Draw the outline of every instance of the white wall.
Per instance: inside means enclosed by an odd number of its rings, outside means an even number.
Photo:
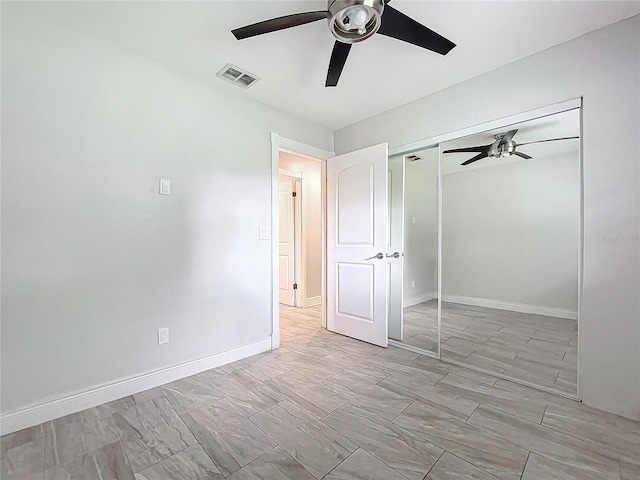
[[[230,87],[204,84],[122,48],[94,39],[2,15],[2,414],[105,384],[257,342],[271,336],[271,242],[258,240],[258,227],[271,225],[271,132],[331,151],[333,132],[252,101],[246,101]],[[170,344],[158,346],[156,339],[158,327],[170,328]],[[171,196],[158,196],[158,178],[171,179]]]
[[[442,238],[442,290],[443,300],[447,296],[467,297],[537,307],[553,311],[557,316],[577,314],[580,198],[579,177],[579,153],[569,153],[443,175],[442,182],[443,197]]]
[[[304,219],[306,242],[306,254],[304,259],[306,274],[306,292],[307,300],[317,301],[317,297],[321,297],[322,261],[322,205],[321,162],[286,152],[280,152],[280,168],[297,172],[303,172],[307,174],[302,195],[306,197],[305,208],[302,214]]]
[[[430,297],[434,298],[437,294],[437,262],[438,258],[437,231],[438,199],[437,195],[438,169],[438,149],[434,148],[427,151],[417,153],[423,160],[406,162],[405,194],[405,210],[404,287],[404,296],[405,306],[426,300]],[[415,287],[411,286],[415,281]]]
[[[640,255],[638,238],[640,231],[640,182],[638,154],[640,150],[640,16],[629,19],[584,36],[335,132],[336,154],[386,141],[395,146],[431,137],[577,97],[583,96],[584,226],[584,285],[579,328],[579,379],[583,400],[587,404],[629,417],[640,418]]]

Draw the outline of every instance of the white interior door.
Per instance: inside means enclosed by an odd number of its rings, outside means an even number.
[[[279,294],[279,302],[291,306],[295,306],[295,292],[294,288],[295,278],[295,231],[294,222],[295,216],[293,191],[294,193],[294,180],[281,176],[279,186]]]
[[[332,331],[378,345],[387,347],[388,343],[387,294],[387,262],[385,257],[387,240],[388,216],[387,187],[388,147],[386,143],[327,159],[327,328]]]

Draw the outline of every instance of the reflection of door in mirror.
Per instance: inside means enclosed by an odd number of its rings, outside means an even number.
[[[404,207],[404,239],[402,309],[403,316],[401,340],[405,345],[437,355],[438,350],[437,281],[437,246],[438,152],[438,148],[434,147],[405,155]]]
[[[489,372],[573,396],[577,395],[577,350],[580,225],[580,199],[579,108],[455,140],[442,145],[442,292],[441,349],[442,357]]]

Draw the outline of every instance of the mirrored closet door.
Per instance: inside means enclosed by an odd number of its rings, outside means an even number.
[[[389,338],[417,351],[438,356],[438,267],[438,146],[428,149],[390,158],[389,166],[390,172],[390,241],[388,252],[398,252],[402,255],[401,271],[391,263]]]
[[[447,142],[441,145],[441,343],[441,358],[571,396],[577,396],[577,349],[581,203],[580,170],[580,125],[579,108]]]

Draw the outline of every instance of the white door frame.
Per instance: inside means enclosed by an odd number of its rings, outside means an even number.
[[[321,198],[322,218],[322,231],[321,247],[322,257],[321,261],[322,269],[321,288],[322,304],[322,327],[326,329],[326,160],[336,155],[334,153],[290,139],[281,136],[272,131],[271,135],[272,153],[272,189],[271,204],[272,216],[271,220],[272,274],[271,286],[272,294],[271,308],[272,318],[272,349],[278,348],[280,344],[279,305],[278,287],[279,283],[278,247],[279,243],[279,212],[278,208],[279,202],[278,196],[279,182],[279,155],[281,150],[287,151],[302,156],[321,161],[322,194]]]

